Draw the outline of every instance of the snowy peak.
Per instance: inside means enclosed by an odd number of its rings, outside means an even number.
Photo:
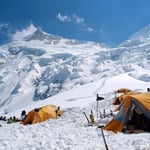
[[[53,45],[57,46],[62,47],[63,44],[64,48],[66,45],[70,45],[71,47],[75,46],[79,46],[79,48],[81,44],[84,47],[89,47],[93,46],[106,49],[106,45],[100,43],[96,43],[91,41],[81,41],[73,39],[68,39],[55,35],[44,32],[41,28],[37,27],[35,27],[32,23],[30,26],[20,31],[17,31],[12,37],[11,45],[23,46],[22,47],[29,45],[28,46],[36,44],[36,45],[45,44],[49,45]],[[38,44],[37,43],[38,41]]]
[[[26,41],[35,40],[43,40],[45,37],[45,35],[40,28],[38,28],[35,30],[36,31],[26,37],[25,38]]]
[[[41,28],[38,28],[35,30],[36,31],[26,37],[25,38],[26,41],[37,40],[41,41],[46,40],[50,43],[52,40],[56,40],[55,41],[60,39],[60,37],[48,34],[44,32],[43,32]]]
[[[119,47],[128,47],[137,46],[145,44],[150,44],[150,24],[145,27],[141,29],[137,32],[133,34],[133,35],[129,37],[129,39],[119,45]]]

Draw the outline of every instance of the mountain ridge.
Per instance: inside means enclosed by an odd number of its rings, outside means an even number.
[[[120,44],[119,47],[131,47],[140,45],[149,44],[150,44],[150,24],[146,26],[141,29],[133,34],[125,41]]]
[[[141,44],[128,47],[121,47],[111,48],[105,47],[99,43],[91,42],[87,42],[79,41],[71,39],[65,39],[61,37],[51,35],[44,32],[40,29],[33,26],[30,26],[27,30],[19,31],[12,37],[12,41],[9,43],[1,46],[0,59],[1,64],[0,67],[1,71],[0,76],[0,107],[3,111],[9,108],[10,110],[13,106],[13,103],[17,104],[23,103],[27,105],[35,101],[43,100],[59,93],[100,79],[105,79],[121,74],[126,73],[131,76],[137,79],[145,81],[150,81],[150,66],[149,68],[150,61],[150,47],[149,42],[142,45]],[[24,95],[24,100],[19,99],[20,95]]]

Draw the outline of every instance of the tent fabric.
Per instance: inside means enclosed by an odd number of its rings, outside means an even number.
[[[142,93],[140,94],[135,94],[126,96],[121,105],[120,104],[120,109],[118,113],[104,128],[104,130],[114,131],[113,132],[115,133],[120,132],[122,131],[124,126],[128,124],[127,123],[132,116],[132,110],[133,106],[137,108],[139,108],[140,111],[149,119],[150,119],[150,94],[148,93]],[[150,123],[150,120],[149,121]],[[142,124],[141,125],[142,127]]]
[[[147,111],[149,111],[150,113],[150,94],[148,93],[142,93],[144,94],[134,95],[130,97],[138,101],[141,105],[147,109]]]
[[[41,122],[46,121],[46,120],[51,118],[52,119],[57,119],[55,118],[59,115],[62,115],[62,111],[57,109],[59,108],[58,107],[54,105],[48,105],[44,106],[36,110],[31,110],[27,115],[24,121],[23,121],[20,123],[25,125],[28,124],[33,124]]]
[[[121,132],[123,127],[123,122],[120,122],[114,119],[112,119],[109,123],[109,124],[102,129],[107,130],[113,129],[110,131],[113,131],[115,133]]]
[[[141,92],[135,92],[131,91],[133,92],[129,92],[122,94],[113,101],[112,105],[114,105],[122,103],[122,102],[126,97],[130,95],[134,95],[141,94]]]
[[[131,90],[127,88],[121,88],[117,90],[116,93],[124,93],[131,92]]]
[[[127,93],[120,95],[119,98],[120,103],[128,96],[140,94],[140,92],[127,92]]]

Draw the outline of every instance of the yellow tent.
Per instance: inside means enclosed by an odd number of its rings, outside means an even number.
[[[52,118],[50,119],[55,119],[58,117],[56,116],[61,116],[62,114],[62,110],[61,112],[60,107],[53,105],[48,105],[41,107],[37,109],[35,109],[29,112],[26,117],[24,121],[23,121],[20,123],[25,125],[28,124],[33,124],[45,121],[46,120]]]
[[[126,97],[125,98],[121,105],[120,110],[116,116],[104,127],[104,131],[105,130],[113,131],[115,133],[123,131],[124,128],[128,129],[129,125],[133,125],[135,128],[133,129],[139,129],[143,130],[150,131],[150,94],[148,93],[140,93],[142,94],[137,94],[129,95]],[[133,113],[134,111],[134,115]]]

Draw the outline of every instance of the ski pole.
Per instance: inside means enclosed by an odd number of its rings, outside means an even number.
[[[103,131],[103,129],[101,128],[105,127],[102,125],[97,127],[101,129],[101,130],[102,135],[105,146],[106,150],[108,150],[108,148],[105,138]]]
[[[85,116],[88,122],[89,125],[90,122],[85,112],[82,113],[85,115]]]

